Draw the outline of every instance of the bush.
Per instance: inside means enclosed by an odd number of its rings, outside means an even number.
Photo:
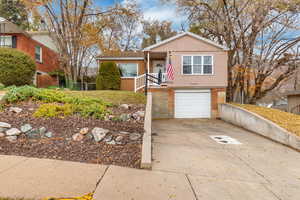
[[[16,85],[17,86],[25,85],[29,85],[33,84],[33,80],[36,69],[36,67],[35,63],[31,58],[31,57],[17,50],[13,49],[4,48],[0,48],[0,82],[6,86]]]
[[[35,117],[44,117],[48,118],[53,117],[59,117],[68,116],[72,114],[73,114],[74,110],[72,106],[73,105],[67,104],[62,105],[56,104],[42,104],[38,109],[33,115]]]
[[[121,82],[121,78],[120,71],[115,62],[102,62],[100,66],[99,72],[96,79],[96,89],[99,90],[119,90],[120,88]]]
[[[41,89],[29,86],[25,86],[19,87],[11,86],[3,98],[6,103],[14,103],[31,99],[36,101],[40,101],[46,103],[40,106],[39,108],[34,114],[35,117],[47,117],[45,118],[54,117],[59,117],[66,116],[77,113],[84,117],[93,117],[99,119],[103,119],[109,112],[106,106],[110,106],[112,104],[107,103],[100,99],[95,98],[83,97],[85,98],[71,96],[64,93],[60,91],[47,89]]]
[[[0,83],[0,90],[6,89],[5,88],[4,84]]]

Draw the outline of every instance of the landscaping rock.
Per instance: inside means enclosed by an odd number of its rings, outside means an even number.
[[[1,132],[0,133],[0,138],[7,136],[6,135],[5,133]]]
[[[84,137],[85,136],[79,133],[77,133],[72,136],[73,141],[77,141],[78,142],[83,140]]]
[[[40,127],[39,129],[40,135],[44,135],[46,133],[47,129],[44,127]]]
[[[132,115],[131,113],[131,118],[133,118],[133,119],[138,121],[139,119],[140,121],[140,116],[138,114],[134,113]]]
[[[6,136],[6,139],[10,142],[15,142],[17,140],[17,136]]]
[[[121,131],[120,134],[126,134],[126,135],[131,133],[125,131]]]
[[[17,136],[21,134],[22,133],[19,129],[15,128],[12,128],[6,131],[6,133],[7,136]]]
[[[102,140],[106,135],[109,131],[109,130],[101,128],[96,127],[92,130],[92,134],[95,141],[98,142]]]
[[[132,140],[134,141],[137,140],[141,137],[141,134],[137,133],[131,133],[129,137],[131,141]]]
[[[4,128],[0,127],[0,132],[4,133],[7,129],[8,128]]]
[[[11,125],[7,123],[3,122],[0,122],[0,128],[11,128]]]
[[[24,134],[25,133],[29,131],[32,130],[32,126],[30,124],[26,124],[22,126],[21,125],[21,130]]]
[[[119,119],[122,121],[126,121],[131,117],[127,115],[129,114],[121,114]]]
[[[33,139],[37,139],[41,137],[40,132],[40,131],[36,129],[33,129],[25,133],[28,138]]]
[[[115,145],[117,143],[113,140],[110,141],[105,143],[111,145]]]
[[[124,137],[122,136],[117,136],[115,139],[116,142],[121,142],[122,141]]]
[[[106,143],[111,141],[112,139],[112,135],[108,135],[110,136],[106,136],[103,141],[106,142]]]
[[[53,135],[53,133],[51,132],[46,132],[45,135],[47,138],[51,138]]]
[[[86,128],[83,128],[80,130],[80,134],[84,135],[88,134],[89,130],[89,128],[85,127]]]
[[[136,114],[140,117],[143,118],[145,115],[145,111],[138,111],[134,114]]]
[[[18,113],[22,112],[23,109],[22,109],[18,107],[10,107],[9,110],[11,112]]]
[[[127,104],[122,104],[121,103],[120,108],[126,109],[129,109],[131,107]]]

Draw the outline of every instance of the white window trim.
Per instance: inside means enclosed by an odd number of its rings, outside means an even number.
[[[40,47],[40,60],[39,60],[35,58],[35,60],[39,62],[40,63],[44,62],[43,61],[43,56],[42,47],[38,45],[36,45],[35,48],[36,51],[36,47]],[[36,52],[35,51],[35,53],[36,53]]]
[[[116,63],[118,67],[119,64],[135,64],[136,66],[137,72],[137,76],[125,77],[121,77],[121,79],[130,79],[131,77],[131,79],[135,78],[139,76],[139,64],[137,63],[123,62],[118,62]]]
[[[2,39],[3,37],[5,42],[5,39],[9,38],[10,40],[11,38],[11,45],[10,46],[6,45],[0,45],[1,47],[5,47],[12,48],[13,44],[13,38],[12,37],[14,36],[10,35],[1,35]]]
[[[194,76],[213,76],[214,74],[214,56],[210,54],[188,54],[184,55],[181,55],[181,75]],[[183,71],[183,57],[186,56],[191,56],[192,58],[192,74],[184,74]],[[203,71],[203,64],[204,66],[203,58],[205,56],[211,56],[212,58],[212,73],[210,74],[204,74]],[[193,62],[194,56],[199,56],[203,57],[201,58],[202,63],[201,66],[202,66],[201,70],[201,74],[199,73],[193,73]]]

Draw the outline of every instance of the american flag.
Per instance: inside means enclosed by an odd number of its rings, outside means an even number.
[[[171,62],[171,57],[169,57],[169,62],[167,66],[167,76],[168,80],[174,80],[174,68]]]

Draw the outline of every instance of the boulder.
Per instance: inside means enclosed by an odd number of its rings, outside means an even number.
[[[7,136],[6,135],[5,133],[1,132],[0,133],[0,138]]]
[[[3,122],[0,122],[0,128],[11,128],[11,125],[7,123]]]
[[[131,117],[127,114],[121,114],[119,118],[121,121],[126,121]]]
[[[11,112],[18,113],[22,112],[23,109],[18,107],[10,107],[9,110]]]
[[[53,133],[48,131],[48,132],[45,133],[45,137],[50,138],[53,136]]]
[[[17,136],[6,136],[6,139],[10,142],[15,142],[17,140]]]
[[[141,137],[141,134],[137,133],[131,133],[129,137],[131,141],[132,140],[134,141],[137,140]]]
[[[37,139],[41,137],[40,132],[40,131],[36,129],[33,129],[25,133],[28,138],[33,139]]]
[[[32,130],[32,126],[30,124],[26,124],[22,126],[20,127],[22,128],[20,128],[23,133],[25,133],[31,130]]]
[[[91,132],[95,141],[98,142],[102,140],[106,135],[109,131],[109,130],[97,127],[96,127],[91,131],[93,132]]]
[[[79,133],[83,135],[84,135],[88,134],[89,130],[89,128],[87,127],[83,128],[82,128]]]
[[[131,107],[127,104],[122,104],[121,103],[120,108],[126,109],[129,109]]]
[[[112,139],[112,135],[108,135],[110,136],[106,136],[103,140],[105,143],[106,141],[106,143],[111,141]]]
[[[77,141],[78,142],[83,140],[84,139],[84,135],[80,134],[81,133],[77,133],[72,136],[73,141]]]
[[[134,114],[136,114],[140,117],[143,118],[145,115],[145,111],[138,111]]]
[[[7,136],[17,136],[21,134],[22,133],[19,129],[15,128],[12,128],[6,131],[6,133]]]
[[[122,141],[124,137],[122,136],[117,136],[115,139],[116,142],[121,142]]]
[[[44,135],[46,133],[47,129],[44,127],[40,127],[39,129],[40,135]]]

